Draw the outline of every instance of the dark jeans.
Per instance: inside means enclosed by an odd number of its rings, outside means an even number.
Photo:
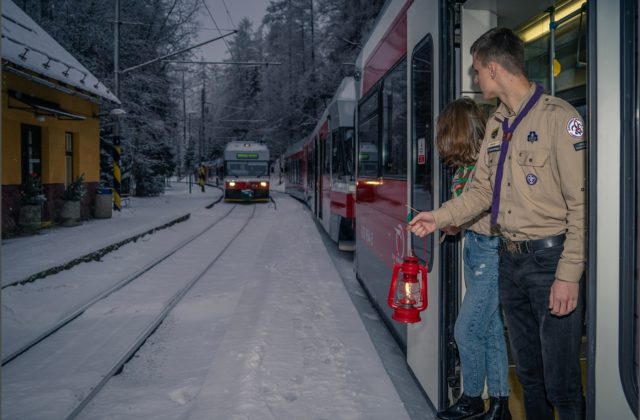
[[[517,376],[523,387],[526,417],[530,420],[554,420],[553,407],[557,410],[560,420],[584,419],[584,399],[582,391],[579,357],[582,331],[583,293],[579,294],[578,307],[570,314],[561,318],[551,315],[548,306],[551,285],[555,279],[555,271],[564,246],[560,245],[530,253],[510,253],[504,250],[500,252],[499,287],[501,304],[508,329],[512,353],[515,359]]]

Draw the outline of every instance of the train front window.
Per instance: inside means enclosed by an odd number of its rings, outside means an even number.
[[[226,174],[231,177],[257,177],[268,176],[268,162],[258,162],[236,161],[226,161]]]

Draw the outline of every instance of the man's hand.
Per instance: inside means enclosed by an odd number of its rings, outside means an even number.
[[[461,230],[461,228],[456,226],[450,225],[451,226],[444,227],[441,229],[446,235],[453,236],[457,235]]]
[[[569,314],[575,310],[578,301],[579,287],[579,282],[569,282],[556,279],[555,280],[551,288],[549,300],[549,309],[551,313],[556,316],[564,316]]]
[[[436,228],[435,220],[431,212],[419,212],[409,223],[409,225],[411,232],[420,237],[423,237],[429,234],[434,232]]]

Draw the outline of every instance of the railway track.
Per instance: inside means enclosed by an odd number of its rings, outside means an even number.
[[[256,210],[254,206],[233,206],[199,233],[187,239],[149,264],[93,298],[47,331],[3,359],[3,391],[2,396],[3,418],[10,419],[41,418],[74,419],[112,377],[122,368],[191,288],[209,271],[253,219]]]

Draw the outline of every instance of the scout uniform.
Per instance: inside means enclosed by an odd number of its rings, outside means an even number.
[[[534,241],[566,235],[563,252],[556,270],[556,279],[578,283],[584,270],[585,258],[585,156],[586,145],[582,119],[573,107],[561,99],[543,94],[526,114],[513,133],[505,156],[496,225],[507,247],[518,249]],[[532,85],[529,92],[515,112],[509,111],[505,104],[501,104],[489,120],[476,166],[474,181],[466,192],[459,197],[444,203],[440,209],[432,211],[438,229],[451,225],[460,226],[477,216],[480,212],[490,208],[503,135],[503,120],[512,121],[534,94],[536,86]]]

